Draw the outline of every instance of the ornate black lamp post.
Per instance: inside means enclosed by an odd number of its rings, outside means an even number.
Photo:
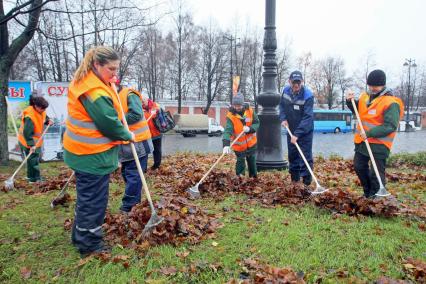
[[[283,169],[287,168],[288,164],[283,158],[281,139],[281,125],[278,114],[277,107],[280,101],[280,97],[277,88],[277,69],[276,50],[277,46],[275,21],[276,7],[276,0],[266,0],[265,29],[263,47],[264,52],[263,71],[262,75],[263,79],[262,89],[257,99],[261,109],[259,113],[260,126],[258,132],[257,166],[259,170],[276,169]]]

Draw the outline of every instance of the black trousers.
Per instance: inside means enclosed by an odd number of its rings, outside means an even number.
[[[364,191],[364,196],[368,197],[372,197],[377,193],[380,187],[379,183],[374,170],[373,166],[370,162],[370,157],[362,154],[358,152],[355,152],[354,161],[354,165],[355,171],[360,181]],[[379,159],[375,158],[376,163],[382,183],[385,185],[385,175],[386,159]]]
[[[154,164],[153,164],[152,168],[156,169],[156,168],[160,167],[161,163],[162,155],[162,136],[158,137],[160,138],[156,138],[152,139],[153,147],[154,148],[153,153]]]
[[[103,233],[102,226],[104,222],[108,201],[109,181],[109,174],[105,175],[96,175],[75,171],[76,182],[77,198],[75,209],[75,217],[72,232],[72,242],[79,250],[80,254],[89,253],[100,249],[104,246],[103,239]]]

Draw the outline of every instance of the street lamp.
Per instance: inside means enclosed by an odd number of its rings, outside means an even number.
[[[408,77],[407,92],[406,109],[407,107],[406,118],[406,126],[405,131],[407,132],[411,130],[410,127],[409,121],[410,105],[411,84],[411,68],[416,68],[417,66],[415,62],[415,60],[410,58],[411,59],[406,59],[405,63],[403,65],[404,67],[408,67]]]
[[[276,169],[283,169],[287,168],[288,164],[283,158],[281,138],[281,125],[277,110],[277,107],[280,101],[280,96],[277,87],[277,67],[276,50],[277,46],[275,20],[276,8],[276,0],[266,0],[265,27],[263,46],[264,54],[263,69],[262,76],[263,80],[262,89],[257,99],[258,103],[261,107],[259,114],[260,127],[257,133],[258,138],[257,159],[257,166],[259,170]]]
[[[230,52],[231,50],[230,57],[230,98],[229,96],[230,103],[232,106],[233,90],[233,42],[235,42],[235,54],[237,45],[236,42],[239,38],[234,37],[231,35],[230,37],[224,36],[223,37],[228,40],[230,41]]]

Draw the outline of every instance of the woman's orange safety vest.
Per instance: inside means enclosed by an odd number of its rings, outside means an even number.
[[[43,130],[44,123],[46,119],[46,113],[45,111],[41,113],[37,112],[33,106],[29,106],[23,111],[21,120],[21,124],[19,130],[18,137],[18,141],[25,147],[29,149],[31,147],[27,145],[26,139],[24,137],[24,122],[25,118],[30,118],[34,126],[34,133],[32,138],[34,139],[35,145],[36,147],[40,147],[43,141],[40,139],[42,134]]]
[[[368,104],[370,97],[367,93],[363,92],[360,97],[358,103],[358,110],[365,132],[375,127],[382,125],[384,121],[384,114],[387,109],[394,103],[398,103],[400,110],[400,118],[402,118],[404,114],[404,106],[402,101],[398,98],[394,96],[388,96],[384,95],[380,96],[372,101],[372,102],[368,107]],[[382,144],[391,149],[396,132],[393,132],[385,137],[375,138],[368,138],[369,143],[378,144]],[[354,138],[354,142],[358,144],[364,141],[363,140],[360,134],[360,127],[358,123],[357,126]]]
[[[135,142],[139,142],[147,140],[151,138],[151,133],[144,115],[143,115],[141,119],[137,122],[133,124],[129,125],[129,130],[135,134]],[[134,93],[139,96],[140,101],[142,106],[142,95],[138,92],[135,90],[127,88],[124,88],[120,91],[119,96],[120,94],[120,99],[124,112],[127,113],[128,111],[128,96],[130,93]],[[123,144],[128,144],[129,142],[125,141],[127,142],[123,142]]]
[[[155,102],[153,102],[153,105],[152,110],[156,110],[157,112],[156,114],[152,115],[151,119],[148,121],[148,125],[151,133],[151,136],[152,138],[157,137],[161,135],[161,133],[157,128],[155,125],[154,120],[154,119],[157,115],[157,114],[160,109],[160,105]],[[151,115],[151,113],[149,112],[144,112],[145,118],[148,119]]]
[[[86,77],[79,82],[71,82],[68,93],[68,117],[66,121],[66,131],[64,135],[63,142],[64,148],[71,153],[78,155],[89,155],[104,152],[115,146],[115,145],[122,144],[122,141],[114,141],[103,135],[97,128],[92,119],[88,114],[79,99],[84,94],[96,96],[105,96],[110,98],[117,113],[119,119],[122,120],[122,116],[117,96],[112,88],[99,79],[91,70]]]
[[[244,113],[244,118],[237,114],[235,116],[232,112],[228,112],[227,117],[232,121],[233,125],[233,133],[231,137],[232,142],[243,130],[244,125],[240,119],[245,119],[245,126],[251,126],[253,122],[253,110],[249,107]],[[241,136],[234,144],[232,147],[234,151],[242,152],[256,145],[257,141],[256,133],[247,133]]]

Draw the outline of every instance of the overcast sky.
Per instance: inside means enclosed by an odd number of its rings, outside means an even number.
[[[277,0],[276,22],[278,44],[282,46],[286,42],[290,43],[293,58],[305,52],[311,51],[314,58],[319,58],[327,55],[340,56],[344,59],[348,70],[351,74],[365,59],[369,53],[374,54],[374,60],[377,68],[382,68],[387,72],[391,82],[396,84],[403,69],[402,65],[406,58],[412,58],[423,67],[426,62],[426,1],[422,0],[283,0]],[[264,27],[265,15],[265,0],[187,0],[188,8],[193,12],[195,24],[206,25],[211,18],[225,30],[235,26],[236,21],[242,29],[248,24],[262,32]]]

